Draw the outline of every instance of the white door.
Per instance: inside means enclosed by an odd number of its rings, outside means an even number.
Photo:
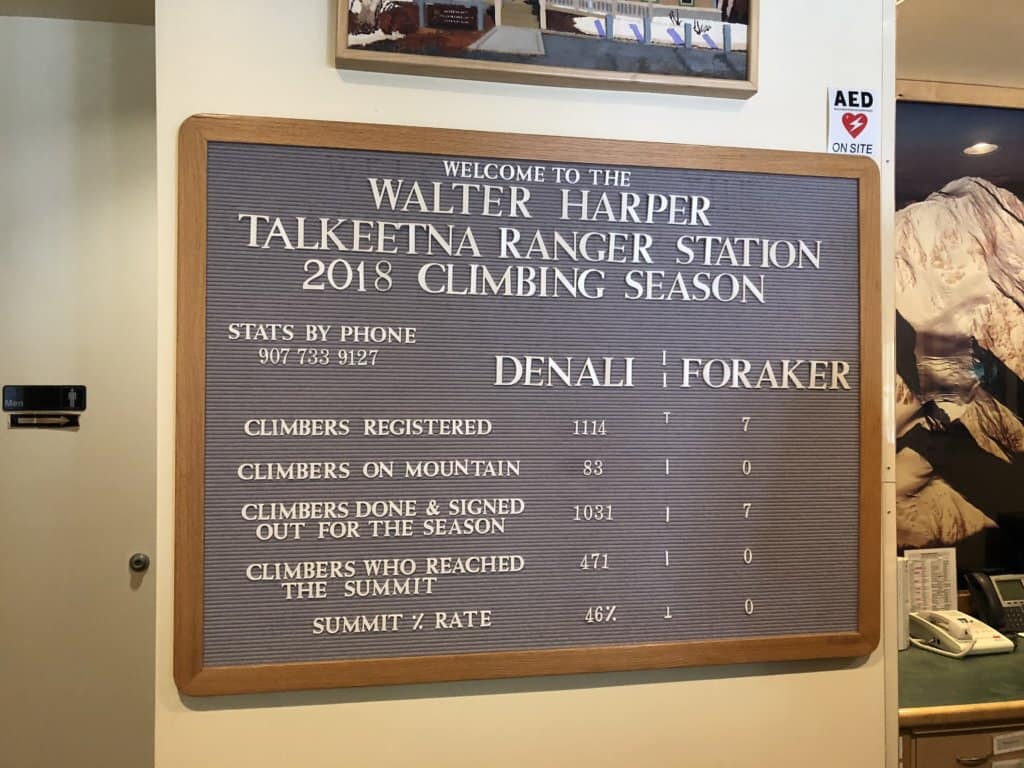
[[[152,554],[155,531],[155,106],[152,26],[0,17],[0,384],[79,384],[87,386],[87,406],[78,431],[8,428],[8,413],[0,424],[0,682],[0,764],[26,768],[60,766],[83,768],[142,768],[153,763],[154,573],[133,574],[128,559],[135,552]]]

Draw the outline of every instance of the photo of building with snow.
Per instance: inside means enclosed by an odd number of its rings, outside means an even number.
[[[955,546],[960,570],[998,569],[1024,572],[1024,385],[1024,143],[1024,111],[936,104],[899,103],[897,111],[895,265],[896,307],[897,528],[899,548]]]
[[[657,2],[642,0],[377,0],[349,0],[348,48],[546,66],[740,80],[748,78],[748,30],[751,0],[680,0]]]

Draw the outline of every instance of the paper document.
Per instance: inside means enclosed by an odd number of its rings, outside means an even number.
[[[997,755],[1024,750],[1024,731],[1017,731],[1002,733],[993,738],[993,754]]]
[[[910,573],[910,611],[933,610],[957,610],[956,569],[956,557],[954,548],[935,548],[931,549],[905,550],[904,555],[907,559]]]
[[[897,557],[897,595],[898,629],[897,638],[898,650],[905,650],[910,647],[909,636],[909,622],[908,615],[911,609],[911,582],[909,562],[906,557]]]

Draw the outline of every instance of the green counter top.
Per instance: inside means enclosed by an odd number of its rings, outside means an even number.
[[[946,708],[951,720],[969,722],[971,712],[982,713],[979,722],[1024,716],[1024,642],[1015,636],[1016,651],[1009,653],[967,657],[963,659],[948,658],[913,647],[899,653],[899,700],[901,725],[929,723],[943,719],[934,708]],[[930,717],[924,717],[926,709]]]

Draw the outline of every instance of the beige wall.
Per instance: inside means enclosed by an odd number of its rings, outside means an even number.
[[[880,651],[861,662],[781,664],[189,700],[181,699],[171,678],[176,160],[176,134],[183,119],[196,112],[234,113],[820,151],[826,142],[826,89],[831,85],[878,88],[892,98],[892,13],[890,0],[767,0],[763,5],[761,92],[746,101],[504,85],[336,71],[331,64],[331,0],[157,0],[158,101],[159,353],[158,525],[159,533],[156,728],[156,763],[162,768],[301,765],[305,768],[333,766],[723,766],[864,768],[883,765],[896,745],[885,748],[885,731],[894,727],[894,681],[895,665]],[[883,167],[886,227],[891,223],[891,162]]]
[[[120,23],[152,25],[154,14],[153,0],[0,0],[0,16],[14,16],[104,21]]]
[[[132,551],[153,552],[155,463],[155,155],[154,32],[145,26],[0,17],[0,384],[86,384],[89,402],[78,432],[10,429],[0,425],[0,731],[0,765],[21,768],[143,768],[152,762],[153,714],[154,577],[132,577],[127,564]]]

